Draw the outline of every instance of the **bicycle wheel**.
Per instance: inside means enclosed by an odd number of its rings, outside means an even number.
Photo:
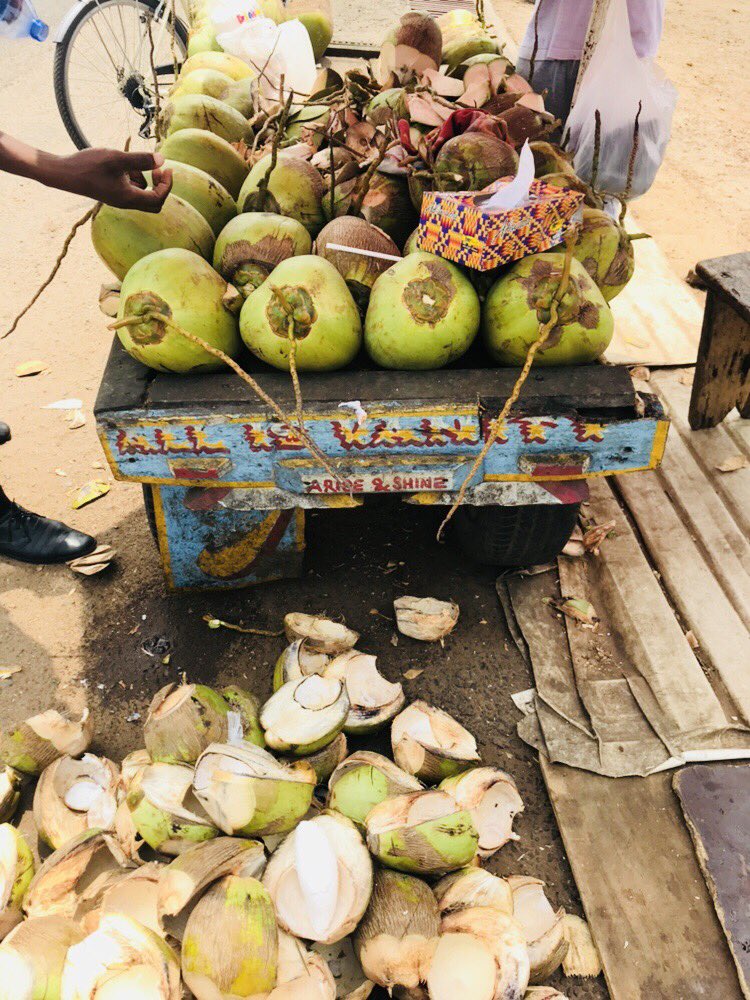
[[[54,88],[59,111],[73,143],[80,149],[93,145],[122,149],[129,139],[131,149],[150,148],[154,135],[154,122],[157,110],[175,79],[175,64],[179,67],[184,60],[187,49],[187,28],[177,17],[172,31],[172,5],[170,0],[91,0],[79,7],[56,46],[54,62]]]

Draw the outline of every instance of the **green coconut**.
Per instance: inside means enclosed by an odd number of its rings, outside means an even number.
[[[357,308],[344,280],[331,263],[316,256],[304,255],[289,258],[278,265],[271,278],[248,296],[240,314],[240,333],[246,345],[257,357],[276,368],[289,371],[290,334],[296,339],[296,366],[299,371],[332,371],[343,367],[354,359],[362,343],[361,322]]]
[[[514,176],[518,167],[518,155],[512,146],[494,136],[478,132],[465,132],[448,140],[441,148],[436,159],[434,169],[435,188],[440,191],[479,191],[502,177]]]
[[[253,77],[257,74],[249,65],[239,58],[228,53],[211,51],[197,54],[189,57],[182,66],[180,71],[179,82],[183,81],[188,75],[198,70],[211,69],[222,73],[236,81]]]
[[[481,54],[499,54],[500,48],[497,42],[483,27],[471,11],[454,10],[438,17],[437,21],[442,33],[442,62],[447,64],[450,72],[468,59]]]
[[[226,280],[234,285],[245,297],[261,285],[278,264],[291,257],[310,254],[312,246],[311,236],[301,223],[289,217],[269,212],[245,212],[230,221],[218,236],[214,249],[213,266]]]
[[[528,350],[538,337],[540,326],[549,320],[551,302],[559,286],[565,262],[564,253],[545,253],[525,257],[492,287],[485,303],[483,319],[483,330],[486,346],[493,359],[503,365],[518,366],[524,363]],[[537,352],[534,363],[538,365],[571,365],[591,363],[601,356],[611,341],[614,323],[611,311],[598,287],[580,262],[572,259],[568,289],[559,306],[559,318],[544,347]]]
[[[214,236],[210,226],[201,213],[185,200],[174,194],[169,194],[159,214],[103,205],[92,221],[91,234],[94,248],[101,259],[117,278],[122,280],[134,264],[147,255],[170,248],[180,248],[210,259],[213,250]]]
[[[183,96],[173,97],[164,108],[162,116],[162,132],[167,136],[188,128],[197,128],[218,135],[231,143],[247,140],[250,135],[247,119],[234,108],[220,100],[203,94],[188,94]]]
[[[560,146],[544,141],[539,140],[529,143],[534,160],[536,177],[541,177],[552,174],[566,174],[570,176],[575,176],[570,157]]]
[[[207,172],[236,199],[248,174],[249,165],[234,147],[224,139],[217,135],[197,128],[187,128],[168,136],[161,144],[160,151],[168,160],[177,161],[191,165]]]
[[[187,921],[181,952],[182,974],[186,985],[198,1000],[239,1000],[268,997],[276,982],[278,958],[278,934],[273,904],[267,891],[256,879],[229,875],[213,885],[196,904]]]
[[[410,174],[407,183],[410,198],[413,208],[417,214],[421,213],[424,194],[433,189],[433,181],[425,177],[420,177]]]
[[[379,803],[395,796],[422,789],[421,782],[401,769],[385,756],[369,751],[357,751],[351,755],[336,768],[329,780],[328,807],[346,816],[354,822],[363,825],[368,814]]]
[[[419,248],[417,244],[417,240],[419,233],[419,227],[416,227],[407,239],[404,245],[404,256],[407,256],[412,253],[419,251]]]
[[[269,211],[288,216],[300,222],[314,238],[323,225],[324,217],[322,202],[325,191],[324,181],[318,170],[305,160],[281,153],[278,158],[276,165],[271,172],[265,194],[259,190],[262,181],[268,173],[272,160],[270,153],[255,164],[246,178],[239,195],[238,202],[242,212],[255,211]]]
[[[237,213],[236,203],[227,190],[207,172],[196,167],[176,161],[166,160],[164,167],[171,170],[173,179],[172,192],[197,209],[207,222],[216,236]]]
[[[195,71],[180,79],[170,95],[171,99],[192,95],[202,95],[211,97],[223,102],[236,110],[246,118],[251,118],[254,111],[253,94],[253,78],[248,77],[236,82],[226,74],[214,69],[206,68]]]
[[[590,208],[583,208],[583,219],[574,251],[575,258],[581,262],[588,273],[598,286],[607,302],[615,298],[626,286],[633,276],[635,265],[634,253],[632,243],[625,229],[609,216],[606,212]]]
[[[192,845],[215,838],[219,831],[213,824],[195,795],[192,788],[194,769],[188,765],[180,764],[154,763],[145,767],[131,784],[125,800],[135,829],[142,840],[155,850],[171,855],[177,855]]]
[[[133,266],[122,284],[118,317],[140,316],[151,310],[159,311],[177,324],[233,358],[238,354],[240,347],[236,318],[225,303],[231,287],[201,258],[187,250],[171,249],[151,254]],[[142,363],[157,370],[182,374],[219,370],[224,365],[202,348],[187,340],[173,329],[153,318],[124,326],[118,330],[118,336],[126,351]]]
[[[365,115],[374,125],[384,125],[392,121],[395,114],[396,119],[406,118],[408,114],[405,100],[406,92],[403,87],[386,89],[373,97],[366,106],[364,110]]]
[[[259,721],[260,701],[254,694],[238,686],[232,685],[222,689],[220,693],[232,712],[239,715],[242,729],[242,739],[246,742],[264,748],[265,742]]]
[[[221,47],[217,41],[215,29],[210,25],[206,25],[190,32],[188,40],[187,52],[189,57],[208,52],[214,51],[221,52]]]
[[[391,175],[376,172],[362,203],[361,213],[365,220],[382,230],[401,248],[418,220],[409,193],[408,182],[403,176]]]
[[[315,242],[315,253],[332,263],[342,276],[361,312],[365,314],[373,285],[376,279],[395,262],[389,258],[401,256],[395,242],[382,230],[363,219],[350,216],[343,216],[328,223],[320,232]],[[362,253],[334,249],[331,244],[366,251]],[[371,256],[367,254],[384,254],[386,258]]]
[[[331,14],[330,5],[323,4],[318,0],[289,0],[286,6],[286,20],[299,19],[309,34],[316,63],[322,58],[331,42],[333,35],[333,22]]]
[[[374,807],[366,817],[367,844],[372,854],[386,867],[413,874],[432,875],[444,874],[463,867],[473,861],[477,852],[478,834],[468,810],[461,809],[447,792],[431,790],[414,792],[387,799]]]
[[[299,759],[311,766],[315,772],[317,783],[322,784],[327,782],[334,770],[346,759],[348,752],[347,737],[342,731],[331,743],[314,753]],[[287,759],[284,763],[293,763]]]
[[[372,290],[365,323],[365,346],[371,358],[382,367],[399,370],[423,370],[443,367],[463,355],[477,335],[480,322],[480,307],[478,298],[468,278],[454,265],[429,253],[420,251],[410,254],[379,277]]]
[[[316,781],[315,769],[303,760],[284,765],[260,747],[241,742],[236,744],[213,743],[197,761],[193,783],[196,796],[211,819],[225,834],[232,836],[266,836],[285,833],[293,829],[309,810]]]

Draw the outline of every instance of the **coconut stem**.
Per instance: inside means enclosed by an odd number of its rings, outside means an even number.
[[[262,401],[266,403],[281,422],[291,427],[295,426],[293,419],[283,411],[271,396],[263,390],[259,384],[230,357],[222,351],[196,335],[186,330],[165,315],[155,310],[148,310],[139,316],[126,316],[110,325],[109,329],[114,331],[135,324],[154,321],[164,324],[186,339],[197,345],[225,364],[247,384]],[[298,427],[297,431],[313,455],[318,459],[329,474],[337,483],[340,479],[327,458],[305,431],[304,427]]]
[[[265,206],[270,178],[277,164],[279,147],[285,131],[295,92],[290,91],[279,118],[278,126],[271,145],[271,161],[265,174],[258,185],[257,196],[257,211],[265,211]],[[283,95],[284,78],[282,74],[280,85],[281,92]]]
[[[363,204],[368,192],[375,173],[385,157],[389,145],[387,137],[383,135],[378,155],[370,165],[362,180],[356,201],[353,206],[350,214],[356,216],[360,215]]]
[[[596,192],[596,187],[598,176],[600,162],[601,142],[601,114],[598,108],[595,111],[595,129],[591,181],[590,185],[593,192]]]
[[[102,204],[98,202],[87,211],[73,226],[66,237],[61,251],[57,258],[49,275],[37,290],[29,302],[14,319],[11,325],[0,337],[1,340],[14,332],[23,317],[32,307],[54,280],[69,250],[71,244],[78,230],[96,215]]]
[[[502,430],[504,422],[519,396],[522,388],[531,370],[535,356],[544,345],[557,324],[559,316],[558,307],[568,288],[572,260],[579,229],[574,226],[567,230],[565,238],[566,251],[564,263],[559,283],[550,303],[550,318],[544,325],[540,325],[538,337],[528,350],[524,365],[511,393],[495,420],[485,443],[460,487],[457,497],[438,529],[437,538],[441,542],[445,528],[463,501],[470,484]]]
[[[642,110],[642,102],[639,102],[638,110],[635,118],[633,136],[633,142],[629,161],[626,187],[622,197],[622,207],[619,219],[620,225],[624,225],[625,216],[631,195],[636,161],[639,148],[640,132],[640,117]]]
[[[155,50],[152,29],[153,15],[147,16],[147,26],[149,42],[149,59],[152,78],[154,97],[154,106],[155,110],[154,117],[154,139],[159,142],[161,134],[160,95],[159,86],[159,82],[155,64]]]

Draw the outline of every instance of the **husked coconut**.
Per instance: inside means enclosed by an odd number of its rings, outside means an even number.
[[[442,35],[438,22],[429,15],[413,12],[403,14],[398,24],[389,32],[381,46],[379,58],[376,69],[376,77],[380,86],[387,87],[419,77],[428,69],[437,70],[440,66],[443,43]]]
[[[364,973],[375,983],[389,990],[395,987],[416,988],[425,983],[439,935],[440,921],[435,899],[428,885],[420,879],[410,875],[381,869],[376,873],[372,896],[368,907],[355,935],[355,948]]]
[[[342,623],[333,621],[322,617],[301,613],[288,613],[284,619],[284,628],[288,642],[293,642],[298,639],[304,639],[308,650],[333,656],[353,648],[359,639],[359,634]]]
[[[480,759],[474,737],[451,716],[421,700],[417,700],[407,707],[394,719],[391,731],[391,739],[395,762],[404,770],[420,778],[428,783],[435,782],[458,773]]]
[[[316,752],[300,759],[310,765],[315,773],[318,785],[327,782],[333,772],[346,758],[348,754],[348,747],[346,735],[343,731],[329,744]],[[289,759],[283,763],[293,763]]]
[[[55,914],[80,920],[83,898],[86,892],[93,889],[95,897],[97,885],[105,887],[134,866],[112,835],[96,830],[86,830],[47,857],[41,865],[32,880],[23,902],[23,908],[28,919]]]
[[[238,995],[238,986],[241,982],[244,997],[266,997],[275,986],[278,966],[278,934],[272,901],[261,883],[253,878],[228,875],[210,887],[194,907],[187,921],[181,949],[183,979],[197,1000],[229,1000]]]
[[[561,908],[555,912],[544,893],[544,881],[526,876],[509,876],[507,880],[513,894],[513,915],[525,933],[530,963],[530,981],[534,984],[539,984],[549,977],[561,964],[568,949],[564,926],[565,910]]]
[[[486,943],[469,933],[442,934],[438,939],[427,977],[429,1000],[454,1000],[458,997],[470,997],[474,1000],[493,1000],[500,996],[521,996],[521,994],[499,994],[496,989],[498,974],[495,958]]]
[[[313,674],[322,674],[331,659],[330,655],[318,651],[311,646],[310,639],[297,639],[287,646],[277,660],[274,671],[273,686],[275,692],[286,683],[290,681],[294,681]]]
[[[484,858],[489,857],[511,840],[519,839],[512,829],[513,819],[525,807],[512,776],[499,769],[490,767],[479,767],[447,779],[441,783],[441,787],[450,793],[461,806],[469,810],[479,833],[478,854]]]
[[[9,824],[5,823],[0,826],[0,941],[23,919],[22,905],[34,874],[34,861],[30,848],[19,831]]]
[[[402,634],[423,641],[435,641],[444,639],[455,627],[458,621],[460,610],[458,604],[453,601],[442,601],[432,598],[421,598],[406,596],[394,600],[397,627]]]
[[[368,814],[373,807],[384,800],[407,792],[421,791],[423,787],[420,781],[400,768],[387,758],[371,751],[356,751],[339,765],[330,777],[328,803],[329,807],[346,816],[354,822],[363,825]]]
[[[280,927],[297,937],[328,944],[334,943],[351,934],[364,914],[371,896],[373,881],[372,862],[362,839],[353,823],[344,817],[333,813],[325,813],[313,819],[303,821],[284,841],[270,859],[263,881],[272,897]]]
[[[193,779],[193,787],[197,798],[213,822],[227,835],[260,836],[288,832],[304,817],[310,806],[316,781],[314,769],[304,761],[284,765],[262,748],[246,743],[234,744],[216,744],[208,747],[198,760]]]
[[[265,867],[265,852],[259,841],[228,837],[218,837],[213,840],[200,843],[186,849],[183,853],[161,869],[158,880],[156,905],[160,931],[181,941],[184,935],[184,927],[193,906],[208,886],[228,875],[259,878]]]
[[[529,982],[530,965],[525,936],[522,927],[514,918],[498,908],[490,906],[480,906],[463,909],[446,915],[441,920],[441,934],[448,937],[455,934],[469,936],[485,947],[494,960],[495,968],[493,991],[489,995],[491,999],[523,997]],[[481,989],[486,989],[488,978],[486,974],[487,965],[483,962],[484,974]],[[441,999],[449,1000],[449,994],[439,993]],[[432,976],[428,982],[433,983]],[[478,992],[476,996],[485,995]]]
[[[460,808],[448,793],[436,790],[430,790],[405,794],[383,801],[372,809],[366,819],[367,843],[372,854],[385,866],[410,873],[429,875],[441,875],[469,864],[476,855],[478,836],[469,812]]]
[[[136,996],[141,1000],[181,1000],[179,962],[171,948],[156,934],[136,921],[120,914],[108,914],[102,918],[99,928],[81,941],[72,945],[66,955],[60,983],[60,1000],[92,1000],[100,996],[120,1000]]]
[[[86,934],[72,919],[58,915],[30,918],[14,928],[0,945],[0,994],[8,1000],[56,1000],[60,993],[49,993],[50,987],[59,989],[60,978],[69,948],[83,939]]]
[[[56,759],[65,755],[75,757],[87,750],[93,737],[93,723],[86,709],[78,722],[67,719],[54,709],[50,709],[0,733],[0,758],[6,765],[26,774],[37,776]]]
[[[478,867],[467,867],[453,873],[440,880],[433,889],[442,915],[470,907],[485,906],[492,906],[513,915],[513,895],[507,880]]]
[[[126,799],[133,823],[140,837],[152,848],[166,854],[177,855],[194,843],[212,839],[218,835],[218,831],[195,795],[192,786],[194,770],[190,765],[157,762],[146,767],[138,780],[132,784]]]
[[[193,764],[210,743],[224,741],[227,736],[229,707],[224,699],[212,689],[203,685],[170,683],[156,693],[150,705],[144,728],[144,736],[147,749],[153,761],[157,762]]]
[[[565,975],[593,978],[599,975],[602,970],[601,959],[589,927],[586,921],[574,914],[566,914],[563,921],[565,939],[568,945],[568,949],[563,959],[562,966]]]
[[[387,233],[363,219],[352,216],[344,216],[328,223],[317,236],[314,252],[334,265],[345,280],[354,300],[362,313],[366,311],[372,287],[376,279],[394,263],[393,258],[401,258],[398,247]],[[346,247],[350,249],[342,250],[337,247]]]
[[[119,772],[114,762],[87,753],[79,760],[66,755],[51,763],[41,774],[34,794],[33,811],[34,821],[40,837],[51,849],[56,849],[87,829],[96,828],[106,831],[114,830],[118,805],[117,794]]]
[[[299,756],[315,752],[333,741],[343,727],[350,707],[344,684],[340,680],[312,675],[297,681],[291,681],[281,687],[264,705],[260,717],[267,744],[273,749],[292,753]]]
[[[336,984],[332,973],[323,955],[315,951],[309,951],[301,941],[281,929],[278,936],[279,943],[277,984],[267,1000],[337,1000]]]
[[[405,697],[402,684],[390,682],[378,672],[377,657],[350,650],[333,659],[325,668],[323,674],[327,678],[336,678],[344,682],[350,706],[344,725],[345,732],[355,735],[368,733],[384,725],[401,710],[405,702]]]

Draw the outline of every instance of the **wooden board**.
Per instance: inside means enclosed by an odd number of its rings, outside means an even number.
[[[750,322],[750,253],[745,252],[701,261],[696,266],[696,272],[706,285],[727,303],[731,304],[746,321]]]
[[[742,990],[746,997],[750,997],[750,821],[750,766],[721,764],[687,767],[674,777],[674,789],[680,800],[689,831],[693,839],[697,856],[734,958]]]
[[[742,996],[731,957],[674,796],[669,775],[659,774],[644,778],[610,779],[542,760],[542,770],[586,915],[601,955],[612,1000],[739,1000]]]
[[[736,407],[743,416],[750,416],[750,322],[739,310],[737,306],[724,300],[713,289],[709,289],[707,298],[689,414],[690,427],[696,429],[716,426]],[[743,313],[748,309],[746,303]]]

